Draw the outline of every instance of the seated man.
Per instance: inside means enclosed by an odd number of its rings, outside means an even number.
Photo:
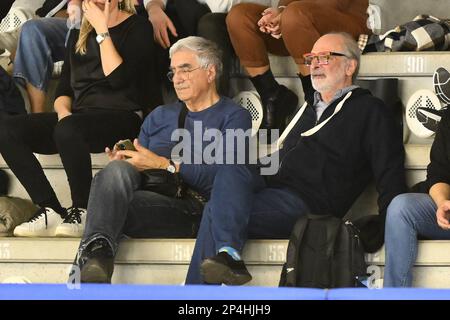
[[[386,223],[385,242],[386,266],[384,272],[384,287],[412,287],[412,268],[416,260],[418,248],[418,236],[436,240],[450,240],[450,234],[450,157],[450,112],[447,110],[441,120],[431,150],[430,157],[431,161],[427,169],[427,178],[425,182],[429,187],[429,193],[410,193],[397,196],[388,207]]]
[[[107,150],[112,161],[94,177],[88,202],[86,227],[79,249],[76,261],[81,270],[81,282],[110,282],[113,271],[113,260],[122,234],[139,238],[166,237],[195,237],[200,219],[203,205],[193,198],[174,198],[141,189],[141,170],[156,168],[179,172],[186,184],[203,196],[208,197],[219,164],[215,162],[206,164],[202,155],[208,146],[201,140],[207,129],[212,129],[222,135],[224,141],[222,159],[237,156],[237,148],[228,148],[228,134],[236,129],[247,130],[251,128],[251,118],[249,112],[228,98],[219,96],[216,89],[216,79],[220,74],[222,67],[219,51],[215,43],[199,37],[188,37],[176,42],[170,49],[171,65],[168,77],[173,82],[178,98],[182,101],[159,107],[151,112],[142,125],[139,137],[139,142],[135,140],[134,145],[137,151],[129,151]],[[183,137],[183,145],[190,145],[183,152],[183,162],[174,163],[172,159],[172,149],[176,144],[171,137],[178,126],[180,112],[184,109],[184,104],[188,110],[183,126],[191,138]],[[191,156],[185,161],[186,150]],[[203,161],[196,161],[198,155]],[[198,136],[199,123],[201,136]]]
[[[368,0],[319,0],[310,1],[288,0],[279,0],[277,9],[252,3],[240,4],[233,7],[227,17],[227,24],[233,46],[240,61],[249,75],[252,83],[261,97],[264,113],[262,127],[284,129],[286,119],[297,107],[298,98],[295,94],[284,86],[277,83],[271,71],[267,52],[282,56],[292,56],[296,63],[306,99],[312,100],[314,91],[312,87],[308,68],[304,65],[303,55],[311,50],[314,43],[321,35],[334,31],[346,31],[356,38],[363,33],[368,33],[366,25]]]
[[[243,165],[223,167],[216,175],[210,200],[205,208],[186,282],[188,284],[210,283],[215,284],[241,285],[252,279],[240,256],[247,238],[288,238],[292,228],[298,218],[306,214],[332,215],[342,218],[373,177],[379,194],[378,202],[381,217],[385,216],[385,211],[392,198],[405,191],[404,172],[404,153],[402,139],[398,132],[392,113],[382,102],[367,91],[352,84],[358,69],[360,52],[356,43],[350,35],[343,33],[332,33],[321,37],[314,45],[311,53],[304,56],[305,61],[310,67],[313,85],[316,90],[314,103],[306,106],[302,115],[285,139],[279,153],[281,163],[276,174],[265,179],[254,168]],[[373,251],[381,247],[383,236],[365,242],[367,251]],[[363,228],[362,232],[372,231]]]

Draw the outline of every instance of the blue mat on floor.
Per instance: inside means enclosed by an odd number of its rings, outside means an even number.
[[[0,300],[115,300],[324,300],[326,291],[319,289],[285,288],[255,287],[234,287],[201,285],[197,286],[174,286],[152,285],[112,285],[90,284],[82,284],[79,289],[75,288],[70,289],[64,284],[0,284]]]
[[[393,288],[385,289],[340,289],[324,290],[318,289],[296,288],[252,287],[248,286],[239,287],[211,286],[200,285],[196,286],[135,285],[115,285],[83,284],[78,288],[70,288],[64,284],[0,284],[0,300],[450,300],[450,290],[436,289],[397,289]]]

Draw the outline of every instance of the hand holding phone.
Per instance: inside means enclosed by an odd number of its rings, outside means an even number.
[[[134,146],[132,141],[128,139],[124,140],[120,140],[120,141],[115,144],[117,145],[115,145],[118,150],[127,150],[136,151],[135,147]]]

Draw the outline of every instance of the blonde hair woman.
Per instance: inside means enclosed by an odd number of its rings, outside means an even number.
[[[136,16],[132,0],[84,0],[82,5],[83,17],[81,30],[72,30],[69,37],[65,61],[54,105],[56,113],[42,113],[12,117],[3,121],[0,131],[0,151],[11,169],[26,189],[34,203],[41,207],[30,221],[16,227],[14,232],[16,236],[63,236],[80,237],[83,232],[87,205],[92,175],[90,153],[104,152],[105,147],[111,147],[120,139],[132,139],[137,136],[140,127],[143,109],[150,105],[146,84],[152,74],[153,52],[153,42],[141,39],[152,39],[152,29],[150,23],[144,18]],[[59,153],[67,175],[72,197],[72,206],[66,210],[62,207],[33,152],[47,154]]]

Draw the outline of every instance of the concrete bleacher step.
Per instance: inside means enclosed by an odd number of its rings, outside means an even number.
[[[183,284],[194,245],[194,239],[129,239],[122,242],[117,255],[113,284],[171,284],[176,285]],[[79,243],[79,239],[51,238],[15,238],[0,238],[0,283],[14,279],[25,279],[33,283],[65,283]],[[249,240],[242,255],[254,279],[247,285],[256,286],[277,286],[285,258],[288,240]],[[450,288],[450,241],[420,241],[418,258],[414,268],[415,281],[413,285],[417,287],[440,288]],[[381,287],[384,264],[384,249],[379,252],[365,256],[371,272],[376,271],[374,275],[374,287]]]
[[[180,284],[184,282],[188,266],[194,246],[194,239],[129,239],[122,242],[117,255],[113,283],[156,284]],[[67,281],[70,266],[74,259],[79,243],[79,239],[53,238],[0,238],[0,283],[11,277],[24,278],[34,283],[63,283]],[[272,286],[277,285],[285,256],[287,241],[283,240],[254,240],[249,242],[244,252],[244,257],[254,278],[249,285]]]
[[[123,241],[117,257],[113,283],[156,284],[181,284],[184,280],[194,245],[194,240],[132,239]],[[0,283],[12,277],[24,277],[32,282],[63,283],[67,280],[69,270],[79,243],[79,239],[49,238],[11,238],[0,238]],[[270,286],[277,286],[287,247],[287,240],[251,240],[245,249],[243,255],[254,278],[249,285]],[[419,256],[418,264],[415,268],[417,286],[430,287],[450,287],[450,259],[441,259],[435,252],[450,249],[450,242],[421,242],[423,259]],[[70,206],[70,194],[65,173],[59,155],[38,155],[37,157],[63,205]],[[407,176],[410,185],[424,179],[429,157],[430,145],[420,144],[405,144]],[[372,186],[360,197],[350,211],[348,217],[363,214],[376,213],[376,194]],[[368,262],[375,267],[381,278],[384,262],[384,254],[381,250],[378,254],[368,256]],[[104,154],[91,155],[94,173],[105,166],[108,161]],[[17,180],[12,178],[12,195],[26,197],[26,192]],[[0,168],[7,168],[6,163],[0,157]],[[382,286],[379,278],[375,283],[376,286]],[[449,279],[448,283],[440,278]]]

